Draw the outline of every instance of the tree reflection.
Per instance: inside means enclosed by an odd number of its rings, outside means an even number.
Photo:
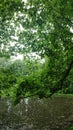
[[[73,98],[62,97],[54,98],[53,97],[50,99],[41,99],[41,100],[34,98],[36,99],[23,99],[20,103],[15,106],[13,106],[12,102],[8,99],[4,99],[0,100],[0,130],[53,130],[57,129],[60,130],[61,127],[61,130],[64,126],[66,129],[69,125],[73,123],[73,117],[72,119],[73,111]]]

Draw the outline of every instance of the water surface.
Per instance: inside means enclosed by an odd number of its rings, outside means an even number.
[[[12,103],[9,99],[1,99],[0,102],[0,130],[61,130],[65,128],[67,129],[67,128],[73,124],[73,97],[51,97],[53,98],[45,99],[25,99],[21,101],[21,103],[15,106]]]

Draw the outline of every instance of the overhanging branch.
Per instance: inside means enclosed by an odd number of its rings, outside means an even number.
[[[50,90],[51,94],[48,96],[51,96],[55,93],[60,90],[62,90],[62,88],[64,81],[68,76],[73,66],[73,59],[68,66],[68,67],[65,71],[63,76],[57,84],[56,87],[50,88]]]

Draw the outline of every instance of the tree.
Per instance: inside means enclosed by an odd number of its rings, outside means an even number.
[[[10,14],[9,10],[11,6],[8,3],[6,9],[3,7],[5,7],[5,3],[1,1],[1,6],[2,10],[3,8],[5,9],[4,12],[5,15],[1,14],[1,19],[2,23],[1,28],[1,56],[7,56],[16,55],[17,53],[21,53],[25,55],[26,57],[28,53],[31,54],[31,52],[37,53],[37,54],[45,59],[45,55],[46,56],[48,60],[47,65],[47,70],[45,76],[44,75],[42,71],[42,83],[40,84],[44,83],[44,87],[38,90],[42,90],[42,89],[46,91],[45,89],[47,86],[47,90],[50,90],[51,95],[60,90],[64,89],[65,83],[67,80],[72,81],[73,63],[73,37],[72,39],[73,31],[73,1],[71,0],[59,0],[61,1],[54,0],[50,0],[46,1],[42,0],[34,0],[36,1],[27,0],[27,3],[20,2],[22,3],[20,4],[19,5],[20,1],[16,2],[13,1],[9,2],[12,6],[15,5],[15,10],[13,7],[12,10],[12,14]],[[68,82],[68,86],[72,86],[73,82]],[[44,92],[42,93],[43,97],[45,96]],[[7,10],[7,14],[5,10],[6,10]],[[37,95],[39,95],[38,92]],[[10,17],[9,19],[7,18]]]

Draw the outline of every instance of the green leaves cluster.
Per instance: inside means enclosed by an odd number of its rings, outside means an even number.
[[[20,10],[21,12],[23,5],[23,4],[21,0],[10,0],[12,1],[8,0],[1,0],[0,3],[0,22],[2,22],[2,23],[6,21],[7,20],[12,19],[13,16],[15,12],[19,11]]]
[[[27,95],[35,95],[35,92],[37,95],[41,95],[41,97],[45,97],[49,91],[53,94],[54,93],[58,91],[62,91],[65,93],[73,93],[73,88],[72,90],[73,82],[73,36],[73,1],[71,0],[58,0],[60,1],[54,0],[46,0],[48,1],[42,0],[37,0],[33,1],[29,0],[25,3],[19,0],[11,0],[13,1],[2,0],[0,4],[1,9],[0,14],[0,23],[1,21],[0,30],[1,43],[0,46],[0,56],[11,57],[11,55],[16,55],[19,53],[24,55],[25,58],[29,54],[33,53],[33,52],[37,54],[43,58],[47,57],[47,60],[45,60],[45,65],[43,62],[42,66],[41,66],[34,61],[35,62],[29,62],[30,60],[26,61],[26,58],[24,60],[25,63],[28,63],[27,66],[23,63],[22,64],[18,62],[13,64],[10,69],[13,73],[14,77],[17,77],[17,95],[23,95],[24,97]],[[3,73],[9,73],[10,76],[11,72],[9,72],[9,70],[6,72]],[[7,80],[6,78],[7,82],[10,82]],[[26,84],[28,84],[28,88]],[[29,75],[31,76],[26,76]],[[2,78],[1,81],[3,80]],[[26,94],[25,92],[26,89]]]

